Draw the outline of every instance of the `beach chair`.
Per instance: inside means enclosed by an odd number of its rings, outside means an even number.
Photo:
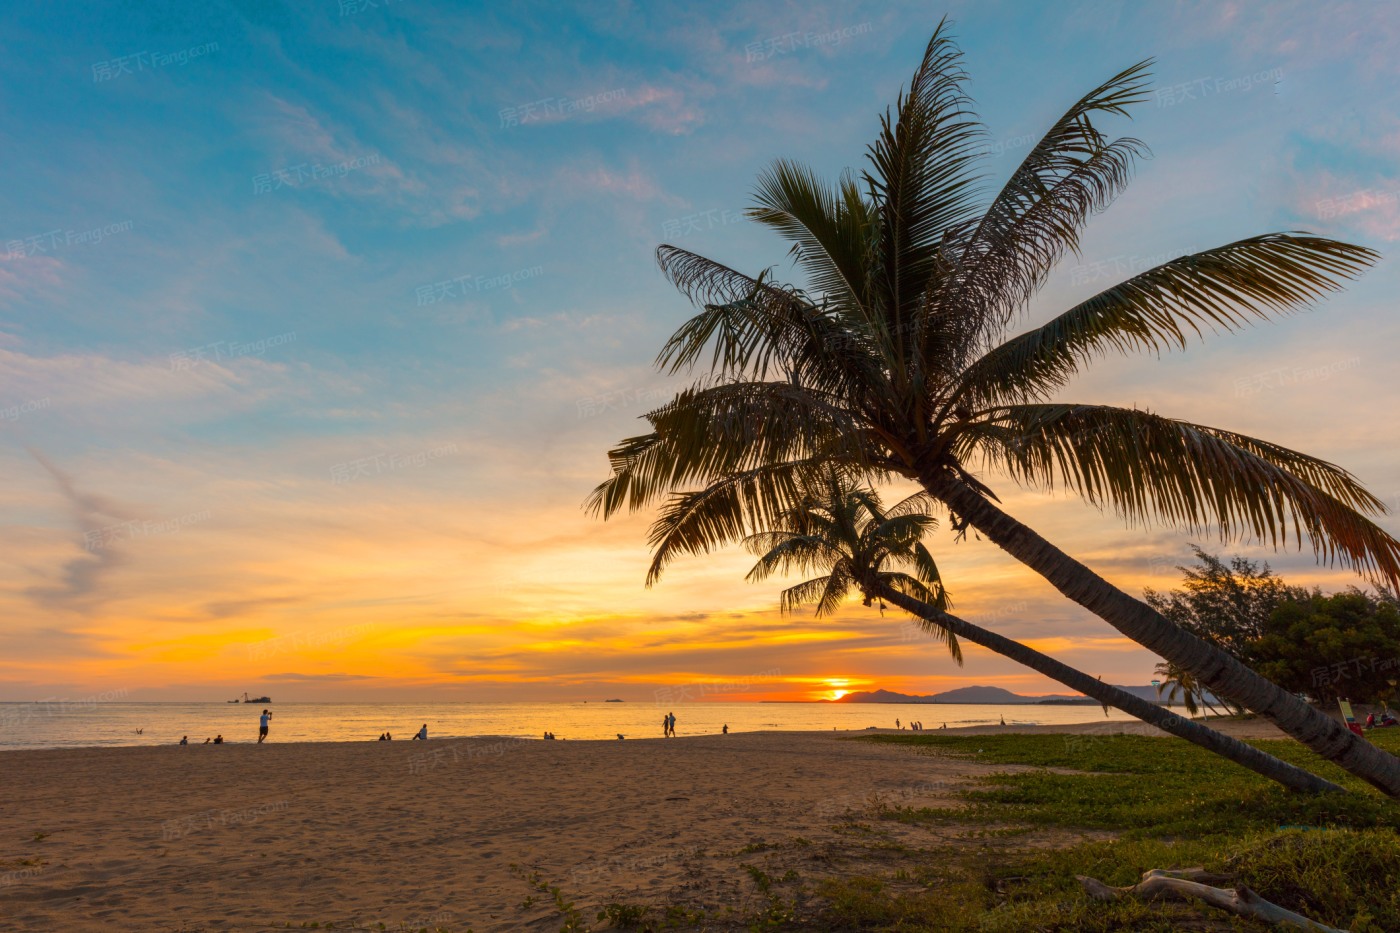
[[[1349,729],[1357,735],[1364,737],[1364,732],[1360,724],[1357,722],[1350,704],[1347,700],[1339,698],[1338,701],[1340,710],[1344,721]]]

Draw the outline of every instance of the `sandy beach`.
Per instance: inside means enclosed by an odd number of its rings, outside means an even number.
[[[0,815],[0,926],[7,930],[267,930],[322,924],[474,930],[560,929],[561,913],[541,886],[555,886],[591,920],[605,903],[661,904],[682,902],[709,910],[743,909],[755,895],[740,863],[748,861],[780,872],[789,862],[809,873],[838,873],[849,854],[838,823],[873,806],[950,806],[957,787],[998,768],[874,743],[839,740],[858,733],[752,733],[705,737],[601,742],[494,739],[53,750],[0,753],[0,779],[7,791]],[[890,824],[908,845],[928,844],[936,828]],[[1036,728],[1071,735],[1123,731],[1123,723]],[[1229,731],[1254,736],[1274,734],[1268,724],[1242,723]]]

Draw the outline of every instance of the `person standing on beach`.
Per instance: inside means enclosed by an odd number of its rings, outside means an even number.
[[[262,744],[268,735],[271,713],[265,708],[260,715],[258,744]]]
[[[676,717],[674,713],[669,713],[669,728],[671,737],[676,737]]]
[[[663,715],[663,737],[670,737],[670,713]]]

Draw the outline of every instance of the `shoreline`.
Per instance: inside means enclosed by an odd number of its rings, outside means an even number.
[[[908,735],[1078,734],[1087,735],[1128,734],[1168,737],[1168,733],[1135,719],[1075,723],[984,725],[924,729],[919,732],[881,727],[823,730],[731,730],[730,736],[774,735],[779,736],[834,735],[844,737],[887,734]],[[484,734],[436,736],[424,742],[407,739],[397,739],[382,743],[375,739],[278,740],[275,736],[269,738],[263,747],[352,747],[387,744],[397,748],[406,745],[430,747],[437,744],[482,741],[548,742],[537,735],[526,736],[488,733]],[[0,755],[51,752],[93,752],[141,749],[213,747],[213,743],[193,742],[183,747],[176,742],[99,745],[50,745],[19,747],[0,747]],[[1235,738],[1284,739],[1289,737],[1271,723],[1259,718],[1222,718],[1192,720]],[[625,743],[664,743],[724,736],[719,733],[683,733],[672,739],[654,737],[628,738]],[[596,745],[624,745],[615,739],[565,737],[553,741],[564,743]],[[247,746],[260,744],[254,739],[225,739],[221,746]]]
[[[856,729],[765,730],[731,731],[731,736],[748,735],[835,735],[843,737],[886,734],[988,735],[993,734],[1133,734],[1167,737],[1166,733],[1137,719],[1063,724],[1042,724],[1028,723],[951,727],[947,729],[927,728],[920,731],[879,727]],[[485,734],[436,736],[424,742],[407,739],[397,739],[382,743],[375,739],[278,740],[273,736],[263,743],[264,747],[304,747],[381,745],[424,745],[478,741],[547,742],[537,735],[524,736],[491,733]],[[0,756],[21,753],[58,752],[90,752],[138,749],[212,747],[214,743],[194,742],[182,747],[176,742],[115,745],[50,745],[23,747],[0,747]],[[1287,735],[1266,720],[1223,718],[1194,721],[1238,738],[1286,739]],[[684,733],[673,739],[651,737],[626,739],[627,743],[663,743],[712,737],[725,738],[719,733]],[[595,745],[621,745],[616,739],[572,738],[566,736],[553,741]],[[256,739],[226,739],[219,747],[258,745]]]

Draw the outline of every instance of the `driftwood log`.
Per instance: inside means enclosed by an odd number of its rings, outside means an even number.
[[[1149,900],[1198,900],[1240,916],[1280,926],[1286,926],[1316,933],[1347,933],[1342,930],[1316,922],[1264,899],[1247,887],[1241,886],[1231,889],[1214,887],[1210,884],[1229,880],[1228,876],[1215,875],[1198,868],[1178,871],[1151,870],[1144,873],[1139,884],[1123,887],[1114,887],[1087,876],[1076,876],[1091,898],[1107,901],[1128,897],[1137,897]]]

